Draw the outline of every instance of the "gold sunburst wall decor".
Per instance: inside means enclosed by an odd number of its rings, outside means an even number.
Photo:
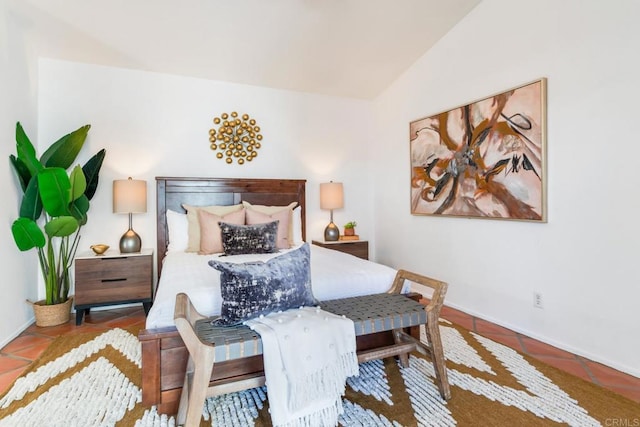
[[[231,164],[235,159],[237,163],[241,165],[254,159],[258,154],[257,150],[261,148],[262,135],[260,133],[261,130],[254,119],[247,114],[240,115],[234,111],[229,114],[225,113],[213,119],[214,127],[209,130],[210,149],[217,151],[216,156],[219,160],[225,158],[226,163]]]

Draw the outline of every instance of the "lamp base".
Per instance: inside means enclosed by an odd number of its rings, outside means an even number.
[[[337,241],[339,240],[340,232],[339,228],[332,222],[330,222],[330,224],[325,228],[324,235],[324,240],[327,241]]]
[[[133,229],[129,229],[128,231],[124,233],[120,240],[119,247],[121,253],[139,253],[141,250],[141,238]]]

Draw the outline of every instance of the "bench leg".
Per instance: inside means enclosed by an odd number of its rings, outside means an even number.
[[[436,380],[442,399],[449,400],[451,396],[450,387],[448,381],[443,348],[437,318],[433,322],[430,318],[428,322],[425,326],[426,335],[430,345],[430,352],[436,376]]]
[[[409,367],[409,354],[407,353],[399,353],[398,356],[402,367],[405,368]],[[395,344],[399,344],[404,343],[404,339],[403,341],[401,337],[402,335],[402,331],[398,329],[394,329],[393,332],[393,337]]]
[[[189,383],[190,387],[187,389],[188,397],[181,396],[179,414],[184,411],[183,406],[183,399],[187,405],[185,427],[196,427],[200,425],[200,421],[202,417],[203,407],[206,398],[215,358],[214,347],[202,346],[197,348],[195,357],[193,357],[193,362],[194,368],[192,373],[187,372],[185,379],[185,386]],[[186,390],[183,387],[183,396]]]
[[[189,400],[189,392],[191,385],[193,377],[193,359],[189,354],[182,390],[180,399],[179,404],[178,412],[176,416],[176,425],[180,426],[184,425],[186,418],[187,408]]]

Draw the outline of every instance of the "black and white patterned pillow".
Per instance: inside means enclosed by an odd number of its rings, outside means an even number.
[[[304,306],[313,306],[318,304],[312,293],[310,266],[310,254],[309,243],[305,244],[299,248],[279,255],[265,262],[230,263],[213,260],[209,261],[209,265],[220,271],[220,279],[222,299],[221,317],[213,321],[217,325],[233,325],[241,323],[246,320],[277,311]]]
[[[221,238],[224,255],[228,255],[274,253],[278,251],[277,244],[278,221],[260,224],[250,225],[239,225],[227,223],[221,221],[219,224],[221,231]]]

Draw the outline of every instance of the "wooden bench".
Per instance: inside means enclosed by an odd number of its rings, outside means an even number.
[[[400,269],[397,274],[392,287],[388,293],[324,301],[319,305],[323,310],[348,317],[353,320],[357,337],[391,331],[393,336],[393,344],[358,351],[358,361],[362,362],[394,356],[399,356],[402,367],[408,367],[409,352],[416,350],[431,357],[435,369],[437,386],[443,399],[450,399],[450,393],[438,323],[439,315],[447,289],[446,283]],[[206,317],[197,312],[186,294],[182,293],[176,296],[175,321],[178,330],[188,350],[189,354],[177,419],[178,425],[194,426],[199,425],[204,400],[208,397],[263,386],[265,381],[264,372],[240,377],[210,385],[210,381],[216,363],[262,355],[262,343],[259,335],[244,325],[225,327],[212,325],[213,318]],[[427,307],[399,293],[406,279],[435,290]],[[425,325],[428,343],[424,343],[406,331],[410,328],[417,328],[421,325]]]

